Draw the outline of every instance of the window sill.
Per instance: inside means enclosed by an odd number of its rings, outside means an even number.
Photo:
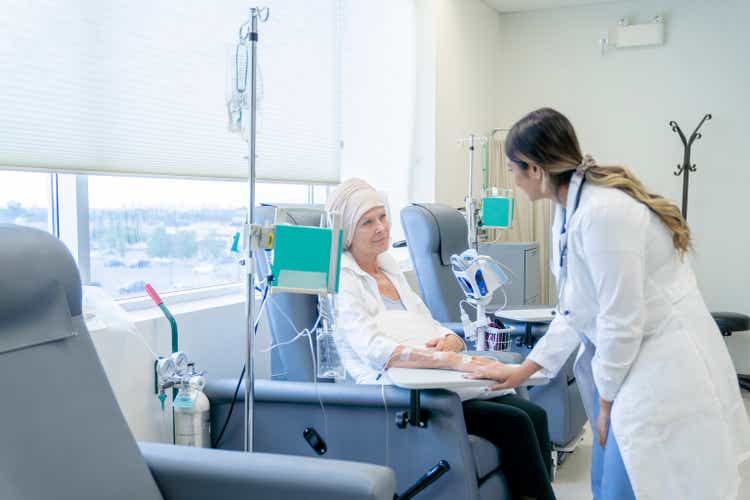
[[[243,288],[242,283],[234,283],[230,284],[176,292],[172,292],[161,295],[164,302],[170,309],[176,309],[182,304],[191,304],[213,299],[219,299],[229,296],[242,296],[244,301]],[[120,300],[116,302],[125,310],[130,313],[137,313],[141,311],[152,311],[156,306],[149,296],[140,296],[135,298]],[[161,315],[161,312],[156,309],[157,315]]]
[[[176,317],[187,314],[193,313],[244,303],[245,299],[244,294],[226,294],[222,296],[196,299],[182,302],[169,306],[170,312]],[[164,317],[160,309],[154,307],[152,308],[129,311],[129,316],[133,322],[138,323]]]

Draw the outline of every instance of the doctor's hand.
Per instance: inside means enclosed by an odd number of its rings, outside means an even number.
[[[599,412],[596,423],[597,436],[598,442],[603,449],[605,447],[608,435],[610,424],[610,418],[612,402],[604,400],[600,398],[599,401]]]
[[[497,361],[493,361],[476,367],[470,374],[466,375],[466,378],[475,379],[489,379],[496,380],[500,383],[491,386],[491,390],[497,390],[514,388],[523,384],[528,377],[522,367],[522,365],[510,365]]]
[[[460,352],[465,350],[465,346],[462,340],[456,335],[450,334],[452,335],[447,335],[431,340],[425,344],[426,347],[435,349],[438,351],[445,351]]]

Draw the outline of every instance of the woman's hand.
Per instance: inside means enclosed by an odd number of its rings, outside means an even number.
[[[598,441],[601,447],[604,448],[607,440],[610,424],[610,419],[612,402],[604,400],[600,398],[599,401],[599,412],[596,423]]]
[[[492,386],[490,390],[497,390],[515,388],[522,384],[528,377],[525,370],[522,365],[511,365],[496,361],[491,361],[478,364],[466,378],[475,379],[490,379],[497,380],[499,383]]]
[[[438,351],[445,351],[460,352],[465,350],[465,346],[462,340],[457,335],[451,334],[431,340],[424,345],[429,348],[433,348]]]

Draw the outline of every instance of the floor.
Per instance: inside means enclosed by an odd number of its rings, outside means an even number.
[[[592,435],[587,426],[583,441],[558,469],[553,486],[558,500],[588,500],[592,498],[589,482],[589,475],[591,459]],[[738,499],[750,499],[750,459],[741,466],[741,473],[743,478]],[[750,415],[750,393],[743,391],[743,397],[748,414]]]

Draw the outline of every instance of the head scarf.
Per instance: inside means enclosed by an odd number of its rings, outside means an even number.
[[[344,250],[348,250],[352,242],[357,224],[366,212],[377,207],[385,207],[384,203],[373,187],[362,179],[353,178],[345,181],[334,189],[329,196],[326,206],[327,212],[335,211],[341,213],[342,218],[344,241]]]

